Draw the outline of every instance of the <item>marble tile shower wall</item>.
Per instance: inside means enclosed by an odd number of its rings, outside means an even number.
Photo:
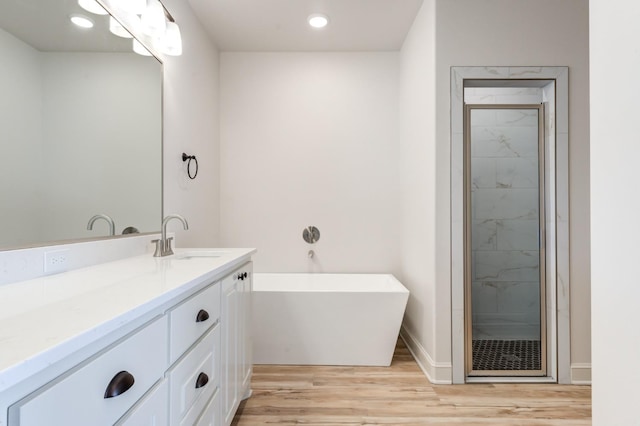
[[[471,138],[472,218],[472,274],[473,332],[475,338],[514,339],[539,339],[539,258],[538,155],[537,114],[535,110],[499,110],[474,110],[472,114]],[[494,89],[490,95],[474,93],[468,97],[481,96],[483,103],[539,103],[540,89],[517,89],[526,93],[504,94],[515,89]],[[472,89],[480,92],[486,89]]]
[[[523,88],[502,87],[474,88],[468,87],[464,89],[464,102],[468,104],[538,104],[543,102],[543,96],[542,89],[537,87]]]

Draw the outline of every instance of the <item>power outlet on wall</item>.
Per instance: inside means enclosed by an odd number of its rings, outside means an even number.
[[[44,257],[44,274],[50,274],[57,273],[66,271],[68,269],[69,253],[69,249],[60,250],[45,252]]]

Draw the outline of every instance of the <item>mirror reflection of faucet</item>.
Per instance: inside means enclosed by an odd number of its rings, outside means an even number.
[[[176,219],[181,221],[183,225],[184,230],[189,230],[188,224],[185,218],[180,215],[176,214],[172,214],[165,217],[162,222],[161,235],[161,239],[152,240],[152,243],[156,244],[155,252],[154,253],[154,257],[162,257],[171,255],[175,254],[173,253],[171,241],[173,240],[173,237],[167,239],[166,235],[167,231],[167,225],[172,219]]]
[[[97,214],[90,218],[90,219],[87,225],[87,230],[92,230],[94,224],[96,220],[101,219],[106,220],[109,225],[109,235],[114,237],[115,233],[115,224],[113,219],[109,216],[105,214]]]

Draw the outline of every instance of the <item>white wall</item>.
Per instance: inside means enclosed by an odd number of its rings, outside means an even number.
[[[180,222],[172,222],[168,229],[176,232],[176,247],[214,247],[220,245],[219,185],[219,57],[218,50],[202,27],[186,0],[165,0],[164,4],[180,26],[183,42],[183,55],[176,57],[164,56],[164,101],[163,122],[164,126],[163,193],[164,214],[181,213],[189,222],[190,230],[183,231]],[[196,180],[190,180],[186,173],[186,165],[181,158],[183,152],[198,157],[199,171]]]
[[[13,246],[38,240],[40,229],[39,215],[41,210],[40,197],[41,168],[43,163],[41,148],[42,138],[42,82],[41,59],[38,51],[4,31],[0,28],[0,50],[3,54],[2,66],[0,67],[0,142],[3,151],[0,157],[0,194],[4,194],[0,205],[0,234],[2,238],[1,246]],[[15,225],[23,222],[33,224],[27,228]]]
[[[226,53],[221,54],[221,188],[222,244],[226,246],[246,246],[259,248],[254,260],[256,271],[303,272],[397,272],[400,260],[399,247],[398,109],[397,105],[398,53]],[[302,240],[303,228],[314,225],[322,232],[319,242],[312,247]],[[311,260],[306,254],[311,247],[316,253]]]
[[[410,291],[410,295],[403,325],[405,337],[420,347],[413,352],[420,358],[421,354],[427,358],[420,360],[432,381],[450,381],[450,373],[438,377],[435,367],[436,312],[434,308],[436,289],[436,249],[435,245],[436,219],[434,205],[436,186],[435,92],[436,88],[435,59],[435,38],[436,0],[425,0],[404,43],[400,56],[399,101],[400,115],[399,127],[400,131],[401,211],[401,279]],[[449,328],[438,329],[437,333],[450,333]]]
[[[415,338],[415,343],[425,349],[423,355],[433,379],[446,381],[451,365],[451,281],[450,140],[450,67],[455,66],[570,66],[570,101],[571,260],[571,287],[572,363],[583,365],[590,363],[590,330],[589,223],[588,46],[588,0],[541,0],[534,2],[526,0],[435,0],[436,4],[425,2],[403,49],[406,64],[417,63],[421,71],[407,70],[402,92],[414,100],[407,103],[401,115],[403,122],[403,158],[424,163],[424,170],[415,172],[406,190],[411,191],[404,203],[403,262],[402,277],[413,293],[404,326]],[[435,95],[428,91],[435,77]],[[419,124],[413,114],[423,117],[424,122]],[[425,263],[420,263],[415,259],[430,259]],[[436,14],[429,23],[426,16]],[[429,122],[431,114],[435,115],[435,122]],[[432,30],[435,25],[435,36],[429,35]],[[404,170],[405,176],[410,176],[410,170]]]
[[[639,209],[637,159],[640,154],[638,139],[638,103],[640,88],[628,82],[640,65],[640,53],[637,42],[640,34],[636,19],[640,14],[640,3],[634,0],[590,0],[591,114],[591,231],[593,391],[593,424],[597,426],[621,426],[638,424],[638,395],[637,384],[640,380],[640,370],[637,366],[640,355],[640,336],[638,302],[640,298],[640,288],[637,273],[640,233],[637,214]]]

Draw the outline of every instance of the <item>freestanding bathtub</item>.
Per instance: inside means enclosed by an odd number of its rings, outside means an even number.
[[[408,298],[409,292],[393,275],[381,274],[342,274],[254,273],[253,286],[253,348],[254,364],[331,365],[353,365],[386,366],[390,365]]]

